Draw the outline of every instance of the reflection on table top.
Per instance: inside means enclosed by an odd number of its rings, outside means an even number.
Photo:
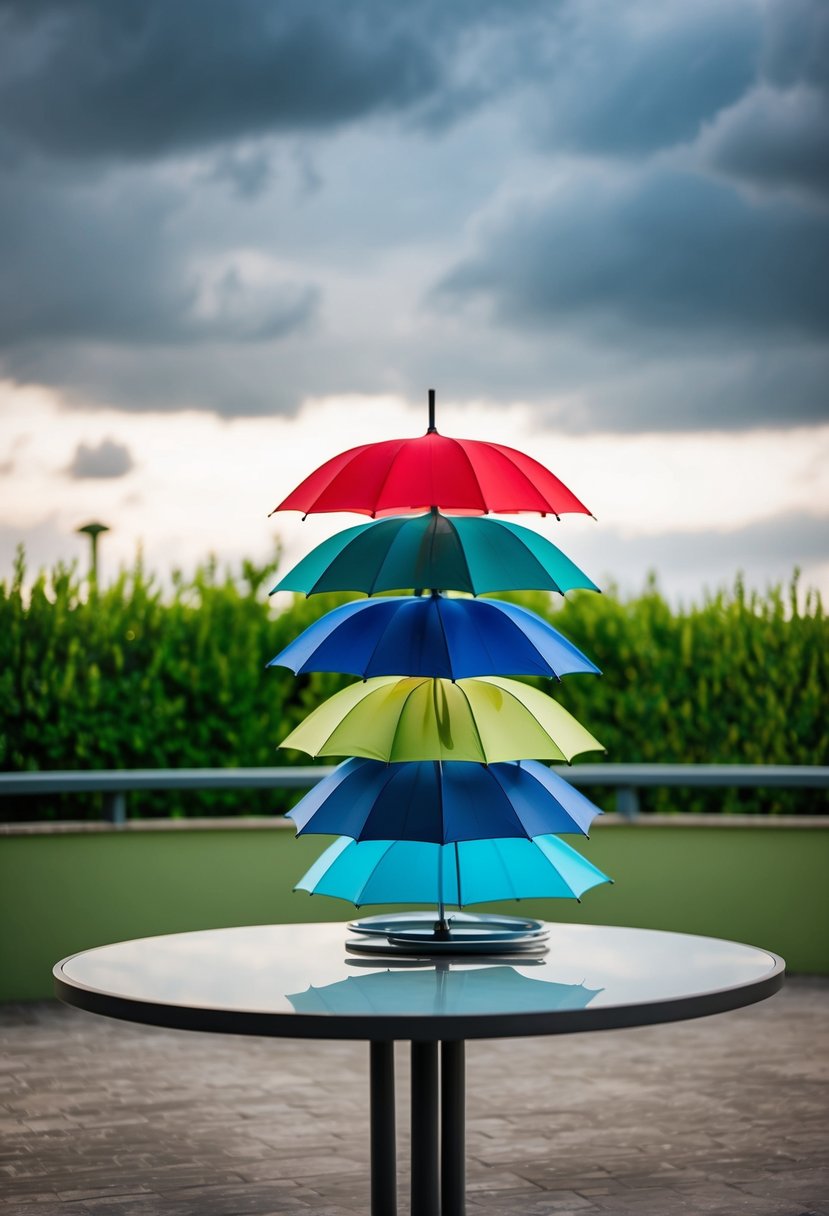
[[[210,930],[123,942],[89,950],[65,960],[54,969],[61,998],[84,1008],[136,1020],[201,1029],[323,1037],[401,1037],[409,1038],[413,1024],[469,1037],[496,1034],[539,1033],[635,1024],[692,1016],[750,1003],[774,992],[783,980],[783,961],[762,950],[729,941],[649,930],[565,924],[551,925],[549,953],[539,960],[473,958],[462,962],[360,959],[346,953],[347,926],[338,923],[260,926]]]

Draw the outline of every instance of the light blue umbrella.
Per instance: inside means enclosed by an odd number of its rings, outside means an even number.
[[[381,598],[343,604],[312,624],[273,659],[268,666],[284,666],[299,674],[318,671],[350,673],[367,678],[386,675],[440,677],[452,679],[491,675],[532,675],[556,678],[576,672],[599,674],[599,669],[543,618],[524,608],[499,600],[453,599],[435,595]]]
[[[344,899],[359,907],[370,904],[422,903],[437,904],[443,921],[443,905],[465,906],[482,902],[536,898],[579,898],[587,889],[612,880],[556,836],[543,835],[530,840],[521,838],[470,840],[444,845],[408,840],[359,841],[342,836],[327,848],[294,888]]]
[[[445,844],[458,840],[516,837],[530,838],[555,833],[587,833],[591,822],[601,811],[560,775],[535,760],[490,764],[429,761],[387,764],[369,759],[351,758],[312,788],[288,814],[297,826],[297,834],[310,833],[348,836],[356,840],[407,840]]]
[[[475,1013],[551,1011],[585,1008],[599,992],[580,984],[564,984],[526,976],[507,965],[455,968],[440,963],[433,967],[365,972],[319,987],[312,986],[303,992],[287,996],[297,1013],[377,1014],[392,1015],[420,1014],[424,1016]]]

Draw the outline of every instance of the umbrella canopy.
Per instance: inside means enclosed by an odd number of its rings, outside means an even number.
[[[392,903],[426,903],[464,906],[483,902],[532,898],[578,898],[591,887],[612,881],[567,844],[550,834],[530,840],[517,838],[464,841],[446,845],[398,840],[356,842],[343,836],[328,847],[298,883],[295,889],[342,898],[357,906]]]
[[[287,996],[297,1013],[384,1014],[445,1014],[545,1011],[585,1008],[599,992],[580,984],[563,984],[525,976],[510,966],[458,967],[441,966],[364,972],[336,982]]]
[[[430,391],[430,425],[425,435],[415,438],[389,440],[355,447],[332,458],[312,473],[274,509],[312,513],[350,511],[374,516],[414,511],[431,506],[457,513],[477,514],[531,512],[543,514],[591,513],[559,479],[532,457],[505,445],[475,440],[456,439],[438,434],[434,424],[434,391]]]
[[[539,589],[563,593],[574,588],[598,590],[595,584],[553,544],[528,528],[501,520],[478,518],[450,518],[434,510],[422,516],[385,519],[343,530],[317,546],[276,584],[271,594],[286,589],[310,594],[333,591],[378,592],[415,588],[454,590],[477,595],[493,591]]]
[[[529,758],[566,761],[583,752],[603,750],[602,745],[564,709],[543,692],[517,681],[496,677],[451,681],[443,679],[415,678],[398,679],[392,676],[375,678],[349,686],[320,705],[280,743],[282,748],[294,748],[312,755],[351,755],[383,761],[456,760],[486,763]]]
[[[545,834],[580,833],[586,836],[592,820],[602,812],[567,781],[536,760],[488,765],[462,762],[441,763],[430,761],[386,765],[376,761],[355,758],[347,760],[309,791],[288,814],[297,827],[297,835],[306,833],[344,835],[360,841],[396,839],[444,844],[463,840],[516,837],[531,838]]]
[[[599,673],[597,667],[561,634],[534,612],[502,601],[450,599],[434,594],[420,597],[393,597],[354,602],[338,607],[315,622],[273,659],[269,666],[284,666],[299,674],[315,671],[346,672],[366,678],[385,675],[430,676],[457,679],[470,676],[506,674],[557,677],[576,672]]]

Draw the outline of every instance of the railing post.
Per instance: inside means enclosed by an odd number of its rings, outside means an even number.
[[[103,797],[105,818],[113,824],[120,825],[126,823],[127,816],[126,809],[126,792],[122,790],[105,792]]]
[[[640,809],[638,791],[637,787],[631,786],[618,786],[616,794],[616,812],[626,819],[632,821],[638,817]]]

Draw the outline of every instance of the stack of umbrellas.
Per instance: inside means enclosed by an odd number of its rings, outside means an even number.
[[[349,756],[290,811],[298,832],[339,836],[297,884],[297,889],[342,898],[356,905],[408,903],[436,905],[438,912],[367,918],[350,926],[360,935],[350,946],[361,951],[398,950],[421,953],[543,950],[543,924],[495,916],[447,915],[446,907],[525,898],[577,898],[608,878],[558,836],[586,833],[599,809],[541,761],[567,762],[602,745],[551,696],[513,677],[534,676],[556,681],[573,673],[600,674],[593,663],[543,618],[509,601],[473,598],[489,592],[539,589],[563,594],[574,588],[599,590],[555,545],[531,529],[488,516],[492,513],[591,514],[562,482],[534,459],[505,445],[444,437],[436,431],[434,391],[429,392],[429,430],[421,437],[353,447],[319,467],[274,509],[304,512],[357,512],[373,521],[344,530],[319,545],[280,580],[272,591],[363,593],[371,598],[350,602],[322,616],[270,662],[297,673],[338,672],[361,678],[320,705],[280,745],[316,756]]]

